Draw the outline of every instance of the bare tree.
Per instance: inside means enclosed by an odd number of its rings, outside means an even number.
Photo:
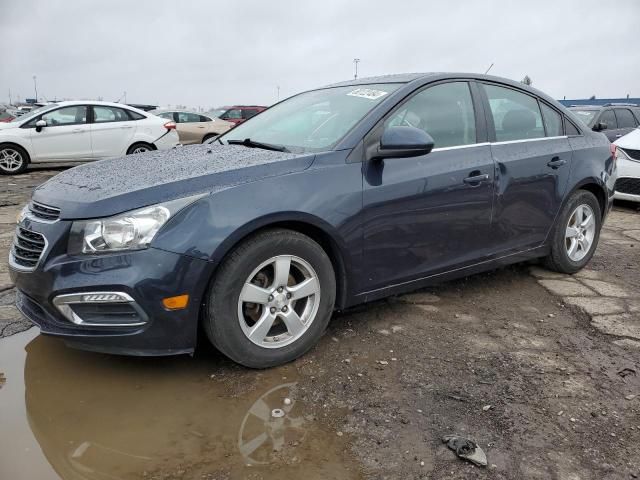
[[[522,83],[526,85],[531,86],[532,85],[532,81],[530,77],[528,75],[524,75],[526,76],[521,80],[521,84]]]

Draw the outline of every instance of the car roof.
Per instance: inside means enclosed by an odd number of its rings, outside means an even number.
[[[189,113],[199,115],[207,115],[204,113],[202,113],[191,110],[179,109],[155,109],[148,112],[153,114],[160,113],[167,113],[171,112],[171,113],[175,112],[180,113]]]
[[[140,110],[129,105],[115,102],[111,102],[91,100],[72,100],[70,101],[65,101],[53,102],[49,104],[44,105],[45,107],[49,105],[67,106],[78,105],[89,105],[110,106],[129,109]]]

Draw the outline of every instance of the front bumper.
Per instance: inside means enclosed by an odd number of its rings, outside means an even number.
[[[615,186],[615,192],[614,197],[615,199],[640,202],[640,161],[636,161],[619,157],[617,168],[617,178]]]
[[[95,256],[70,256],[66,254],[66,234],[71,222],[45,224],[26,220],[21,226],[40,233],[50,241],[37,268],[31,272],[10,268],[10,275],[17,289],[16,302],[17,308],[46,334],[62,337],[72,346],[89,350],[131,355],[167,355],[192,352],[196,344],[199,312],[208,279],[213,269],[212,264],[202,260],[153,248],[137,251]],[[113,327],[72,321],[54,305],[54,299],[68,295],[94,292],[120,292],[128,296],[139,311],[142,322],[115,321]],[[180,310],[166,310],[161,299],[186,293],[190,296],[187,307]]]

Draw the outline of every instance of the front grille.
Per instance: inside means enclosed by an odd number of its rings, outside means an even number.
[[[14,264],[25,269],[31,270],[35,269],[46,247],[46,241],[44,236],[39,233],[28,230],[18,226],[15,233],[14,240],[11,250],[11,259]]]
[[[625,148],[621,148],[621,150],[625,152],[630,158],[640,161],[640,150],[629,149]]]
[[[640,178],[618,178],[615,184],[615,191],[621,193],[627,194],[640,195]]]
[[[31,201],[29,205],[29,210],[31,215],[36,218],[44,220],[48,222],[53,222],[59,219],[60,215],[60,209],[54,207],[48,206],[32,201]]]

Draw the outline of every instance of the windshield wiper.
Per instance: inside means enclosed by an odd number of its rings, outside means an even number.
[[[247,138],[243,140],[228,140],[226,144],[235,145],[242,145],[251,148],[259,148],[267,150],[277,151],[282,152],[290,152],[286,147],[280,145],[276,145],[258,142],[252,140]]]

